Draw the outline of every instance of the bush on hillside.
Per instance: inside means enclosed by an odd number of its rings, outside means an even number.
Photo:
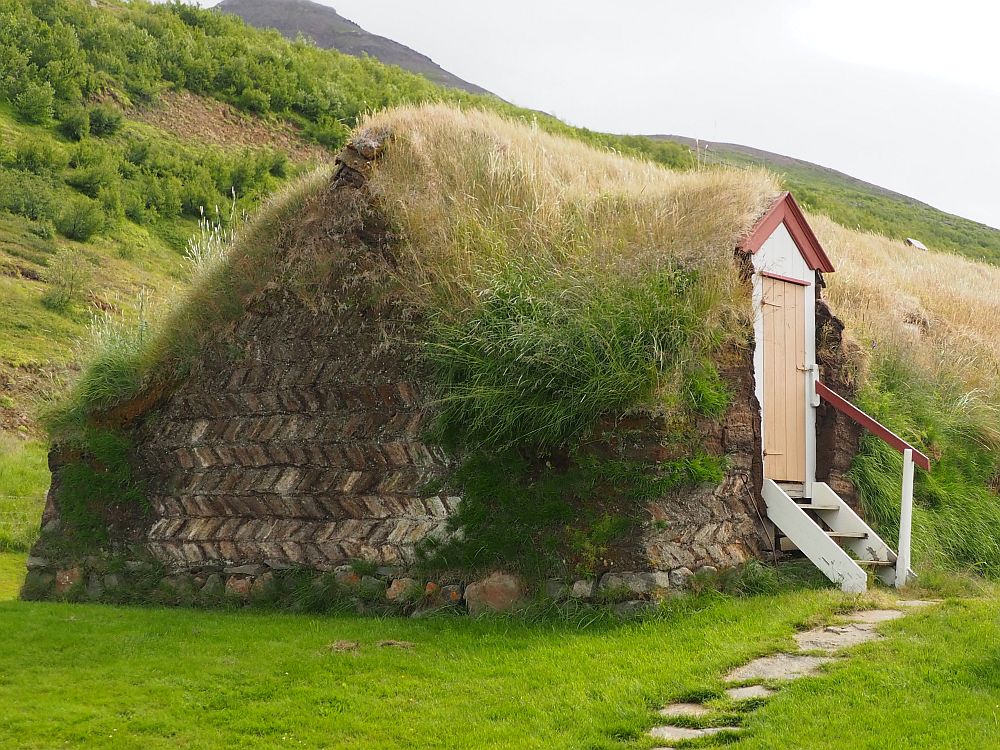
[[[105,216],[98,202],[83,196],[75,196],[65,203],[55,220],[56,227],[60,234],[70,239],[83,242],[88,240],[104,228]]]
[[[60,199],[54,182],[50,179],[26,172],[0,168],[0,209],[37,221],[53,220],[58,214]]]
[[[65,110],[60,116],[59,131],[67,138],[73,141],[80,141],[87,137],[90,133],[90,117],[89,113],[85,108],[78,106],[73,106]]]
[[[64,312],[70,309],[73,305],[84,301],[92,279],[89,263],[78,251],[63,249],[51,258],[46,269],[45,279],[48,286],[42,298],[42,303],[47,307],[59,312]]]
[[[212,212],[224,202],[211,175],[205,170],[199,170],[190,178],[182,184],[180,194],[181,210],[186,214],[193,217],[198,217],[207,212]]]
[[[263,114],[269,112],[271,108],[271,99],[268,93],[258,88],[246,87],[236,98],[237,105],[241,108],[255,114]]]
[[[63,148],[52,140],[29,136],[20,139],[16,145],[12,164],[15,168],[31,172],[38,175],[50,175],[66,167],[69,159]]]
[[[55,94],[52,85],[47,81],[28,82],[17,96],[14,103],[17,114],[25,123],[46,125],[52,120],[54,112]]]
[[[320,116],[316,120],[308,122],[304,129],[304,133],[310,138],[332,150],[337,150],[343,147],[350,135],[351,129],[336,118],[329,116]]]
[[[123,120],[121,112],[109,105],[97,105],[90,109],[89,116],[90,133],[95,136],[99,137],[113,135],[121,128]]]

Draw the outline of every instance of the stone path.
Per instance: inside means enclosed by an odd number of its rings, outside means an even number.
[[[793,680],[818,674],[823,665],[835,661],[842,650],[883,638],[876,629],[879,624],[905,616],[906,612],[898,609],[877,609],[857,611],[843,618],[844,623],[822,626],[794,634],[799,653],[780,653],[758,658],[741,667],[732,670],[723,678],[726,683],[758,683],[765,680],[772,683]],[[712,736],[724,732],[741,732],[741,727],[723,726],[693,727],[662,725],[653,728],[648,734],[653,738],[670,741],[683,741]],[[671,704],[659,710],[659,715],[668,718],[701,719],[712,714],[715,709],[702,703],[681,702]],[[726,697],[733,702],[755,699],[766,699],[778,692],[776,688],[758,684],[732,685],[725,690]],[[903,600],[896,602],[897,606],[908,608],[928,606],[935,602],[919,600]],[[655,750],[674,750],[667,746]]]

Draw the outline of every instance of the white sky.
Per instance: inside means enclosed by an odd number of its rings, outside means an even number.
[[[652,0],[512,0],[484,3],[456,0],[322,0],[369,31],[386,36],[430,56],[444,68],[515,103],[549,112],[577,125],[618,133],[670,133],[744,144],[812,161],[912,196],[950,212],[1000,227],[1000,4],[984,0],[753,0],[656,1]]]

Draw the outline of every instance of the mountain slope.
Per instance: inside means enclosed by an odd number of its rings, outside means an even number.
[[[332,49],[355,56],[369,55],[387,64],[394,65],[423,76],[438,84],[478,94],[489,93],[486,89],[464,80],[445,70],[427,56],[390,39],[370,33],[353,22],[339,15],[334,8],[305,0],[223,0],[216,8],[220,11],[238,16],[253,27],[274,29],[293,41],[299,33],[312,40],[321,48]]]
[[[917,238],[930,247],[993,263],[1000,263],[1000,230],[947,213],[900,193],[860,180],[838,171],[790,157],[736,144],[701,142],[707,161],[738,166],[763,166],[782,174],[786,186],[807,209],[822,213],[847,226],[885,234],[892,239]],[[484,92],[482,88],[457,78],[443,70],[427,57],[396,42],[370,33],[336,13],[332,8],[307,0],[225,0],[217,7],[224,12],[237,15],[253,26],[276,29],[291,39],[301,32],[321,46],[354,55],[366,54],[381,61],[423,75],[440,84],[473,92]],[[695,148],[695,139],[674,135],[622,136],[621,143],[605,143],[619,149],[624,144],[649,154],[648,142]]]
[[[652,139],[697,148],[702,161],[740,166],[763,166],[782,175],[786,185],[806,208],[825,214],[846,226],[884,234],[894,239],[917,238],[930,247],[993,263],[1000,263],[1000,230],[983,224],[948,213],[908,196],[853,177],[842,172],[799,159],[738,144],[703,141],[677,135],[653,135]]]

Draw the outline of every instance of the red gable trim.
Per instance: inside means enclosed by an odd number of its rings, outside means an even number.
[[[802,256],[812,270],[832,273],[835,269],[806,220],[801,210],[790,193],[787,192],[780,196],[754,227],[750,234],[739,246],[741,250],[752,254],[758,252],[765,242],[780,224],[784,224]]]
[[[763,277],[807,287],[812,285],[812,282],[807,281],[786,276],[766,271],[761,271],[760,274]]]

